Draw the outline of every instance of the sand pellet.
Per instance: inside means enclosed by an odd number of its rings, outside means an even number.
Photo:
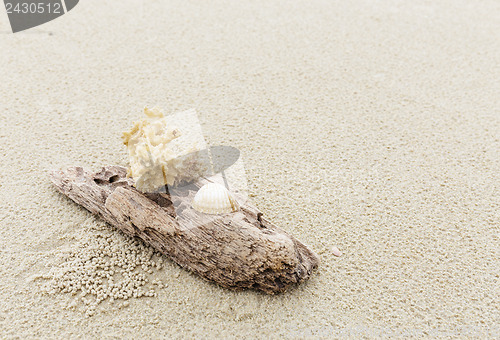
[[[52,295],[58,292],[74,294],[86,305],[86,316],[92,316],[95,312],[95,306],[104,301],[111,303],[117,300],[127,300],[131,298],[148,297],[158,296],[156,290],[165,286],[157,279],[149,280],[147,276],[159,271],[157,263],[162,263],[162,255],[141,241],[119,233],[114,233],[104,230],[104,232],[88,231],[92,232],[86,240],[75,245],[59,267],[52,268],[51,273],[53,277],[47,292]],[[128,301],[124,301],[123,306],[128,306]]]

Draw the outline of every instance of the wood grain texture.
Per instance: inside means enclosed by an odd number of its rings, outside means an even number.
[[[200,213],[191,208],[191,201],[198,188],[208,181],[204,179],[185,187],[178,192],[145,194],[138,191],[132,186],[132,180],[126,177],[126,169],[118,166],[109,166],[94,174],[87,171],[80,167],[72,167],[62,171],[55,171],[50,174],[51,180],[59,191],[90,211],[129,235],[141,238],[181,266],[205,278],[228,288],[252,288],[271,294],[285,291],[290,285],[302,282],[310,277],[312,270],[319,265],[319,257],[302,243],[263,217],[261,211],[246,202],[238,212],[215,216]]]

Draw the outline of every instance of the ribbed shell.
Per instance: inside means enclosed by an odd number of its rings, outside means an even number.
[[[230,193],[223,185],[215,183],[208,183],[201,187],[194,197],[192,204],[194,209],[200,212],[210,214],[223,214],[237,211],[239,207],[238,203]]]

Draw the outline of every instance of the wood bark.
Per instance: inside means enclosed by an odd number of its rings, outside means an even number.
[[[126,177],[126,169],[118,166],[109,166],[96,173],[89,172],[80,167],[70,167],[63,171],[55,171],[49,176],[58,190],[93,213],[99,215],[107,222],[129,235],[140,238],[170,258],[179,265],[226,288],[252,288],[271,294],[285,291],[289,286],[303,281],[309,278],[313,269],[319,265],[319,257],[299,241],[266,219],[258,209],[248,203],[243,204],[238,212],[221,215],[208,215],[195,211],[191,206],[192,197],[201,186],[209,180],[204,179],[185,187],[178,192],[144,194],[134,189],[132,179]]]

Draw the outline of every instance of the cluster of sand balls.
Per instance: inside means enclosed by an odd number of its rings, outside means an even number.
[[[148,277],[163,266],[163,256],[152,248],[141,241],[116,232],[93,233],[92,237],[79,243],[70,253],[66,255],[63,263],[52,271],[51,293],[61,292],[77,296],[74,305],[80,301],[84,303],[87,316],[92,316],[95,312],[97,305],[106,300],[111,304],[119,303],[121,307],[128,306],[128,299],[133,298],[157,296],[157,289],[165,286],[159,279],[149,281]]]

